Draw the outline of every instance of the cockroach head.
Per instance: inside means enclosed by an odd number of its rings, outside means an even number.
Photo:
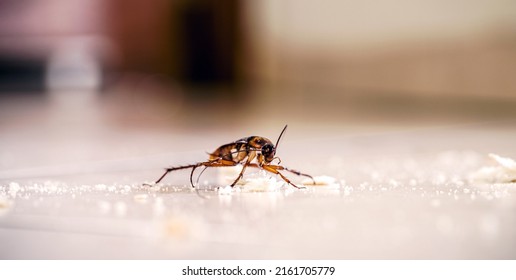
[[[261,149],[261,154],[266,158],[264,159],[268,162],[271,162],[274,158],[276,150],[273,144],[268,143],[264,145],[263,145]]]
[[[270,144],[268,143],[263,146],[261,150],[261,152],[267,162],[271,162],[273,160],[280,141],[283,135],[287,128],[287,125],[285,125],[285,126],[281,132],[276,142],[276,146],[271,143]]]

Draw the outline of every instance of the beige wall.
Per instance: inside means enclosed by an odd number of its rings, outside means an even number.
[[[482,0],[478,1],[456,0],[431,0],[349,1],[267,0],[263,1],[246,1],[249,33],[254,34],[251,51],[255,62],[248,70],[256,79],[284,85],[296,85],[309,83],[342,87],[349,94],[356,92],[376,94],[393,94],[423,96],[471,96],[516,99],[516,63],[516,1],[504,0]]]

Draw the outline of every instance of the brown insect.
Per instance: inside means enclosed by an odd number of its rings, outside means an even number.
[[[312,176],[285,167],[280,165],[276,165],[270,164],[274,159],[278,159],[278,164],[282,161],[275,156],[278,145],[281,138],[287,128],[286,124],[277,140],[275,145],[267,138],[259,136],[249,136],[221,146],[211,153],[208,161],[183,166],[167,168],[164,174],[156,180],[155,184],[159,183],[165,176],[171,172],[179,170],[192,168],[190,179],[191,186],[195,188],[193,181],[193,176],[196,169],[203,166],[204,170],[209,167],[226,167],[235,166],[239,164],[243,166],[241,172],[235,180],[230,186],[233,188],[242,177],[247,167],[252,167],[261,169],[271,173],[279,175],[285,182],[297,188],[301,188],[294,184],[280,172],[284,170],[300,176],[305,176],[311,178],[315,182]]]

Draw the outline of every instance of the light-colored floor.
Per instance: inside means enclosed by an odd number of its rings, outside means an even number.
[[[471,176],[481,168],[494,164],[486,155],[493,153],[516,159],[516,126],[514,120],[428,125],[353,125],[343,122],[308,122],[286,118],[256,119],[250,126],[249,117],[220,129],[199,125],[191,127],[172,124],[170,129],[139,124],[137,128],[125,126],[112,109],[105,119],[106,110],[87,98],[78,103],[11,104],[3,103],[0,144],[0,259],[152,259],[161,258],[184,259],[328,259],[516,259],[516,183],[491,184],[472,180]],[[205,160],[207,152],[222,144],[253,134],[263,135],[275,141],[285,119],[289,122],[289,128],[277,151],[284,165],[316,176],[327,175],[336,178],[338,186],[314,186],[301,190],[286,186],[276,191],[219,193],[214,189],[217,185],[217,171],[208,169],[200,180],[200,196],[189,187],[189,171],[173,173],[159,187],[149,188],[141,185],[157,178],[165,167]],[[286,174],[296,182],[301,181],[294,174]]]

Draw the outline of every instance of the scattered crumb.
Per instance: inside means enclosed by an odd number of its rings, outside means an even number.
[[[226,167],[222,168],[218,168],[218,184],[221,185],[228,185],[232,184],[242,170],[242,166],[238,165],[236,166]],[[243,180],[239,180],[239,182],[237,182],[237,185],[243,184]]]
[[[495,154],[488,154],[489,158],[493,160],[497,165],[493,166],[487,166],[483,167],[470,175],[470,179],[472,182],[483,183],[516,183],[516,162],[512,159],[499,156]]]
[[[286,183],[282,181],[278,181],[275,177],[261,176],[257,177],[255,176],[250,178],[246,178],[243,185],[241,187],[242,191],[253,192],[273,192],[278,190]]]
[[[9,182],[8,194],[12,196],[12,197],[16,197],[16,195],[20,190],[20,186],[19,184],[15,182],[11,182],[10,184]]]
[[[337,182],[336,178],[330,176],[324,175],[320,176],[315,176],[313,180],[309,178],[307,178],[302,181],[302,184],[306,186],[339,186],[341,185]],[[315,185],[314,183],[315,180]]]
[[[235,179],[239,174],[242,169],[241,165],[233,167],[220,168],[218,173],[219,177],[219,183],[226,186],[218,189],[219,194],[230,194],[236,189],[246,192],[267,192],[276,191],[286,184],[283,180],[279,179],[273,174],[269,174],[262,170],[262,171],[254,173],[247,173],[235,184],[240,188],[231,188],[229,185],[234,182]],[[315,183],[310,179],[308,178],[302,181],[302,184],[306,186],[325,186],[340,187],[340,185],[334,177],[324,175],[314,177]]]
[[[345,187],[343,189],[343,194],[346,196],[352,195],[350,194],[353,192],[354,188],[351,186],[345,185]]]
[[[160,192],[163,186],[160,182],[159,184],[155,184],[149,185],[146,189],[147,191],[151,193],[155,193]]]
[[[229,185],[224,186],[226,187],[219,187],[218,190],[218,194],[220,195],[224,195],[231,194],[233,192],[233,188]]]
[[[513,160],[513,159],[501,157],[501,156],[494,154],[490,153],[488,156],[499,164],[506,169],[514,171],[516,171],[516,161]]]
[[[107,188],[108,187],[104,184],[98,184],[94,186],[95,190],[100,191],[105,191]]]
[[[219,183],[226,186],[218,189],[219,194],[229,194],[236,191],[251,192],[270,192],[279,190],[285,183],[282,179],[278,180],[274,174],[270,174],[265,171],[253,172],[248,169],[241,180],[239,180],[234,188],[229,187],[242,170],[242,166],[234,166],[236,167],[219,168]]]

